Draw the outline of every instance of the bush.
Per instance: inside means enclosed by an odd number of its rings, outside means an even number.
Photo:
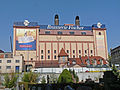
[[[10,75],[6,74],[4,77],[4,81],[3,86],[4,84],[5,88],[11,88],[16,87],[16,84],[18,76],[16,74],[12,73]]]
[[[64,69],[62,73],[60,75],[58,79],[58,83],[73,83],[73,81],[71,73],[66,69]]]
[[[44,84],[46,83],[45,77],[43,75],[41,83]]]
[[[36,83],[38,79],[38,74],[31,72],[27,72],[26,74],[25,72],[22,78],[22,80],[23,82]]]

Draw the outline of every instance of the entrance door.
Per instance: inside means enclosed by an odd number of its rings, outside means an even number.
[[[15,66],[17,67],[15,68],[17,73],[19,73],[19,66]]]

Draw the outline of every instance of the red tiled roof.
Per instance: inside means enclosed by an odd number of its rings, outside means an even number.
[[[80,58],[69,58],[69,60],[70,66],[74,60],[75,61],[77,62],[75,63],[81,66],[86,66],[87,64],[86,60],[88,60],[88,57],[86,55],[84,58],[84,56]],[[91,56],[93,57],[89,57],[89,61],[91,65],[93,64],[92,60],[96,60],[98,66],[100,63],[100,58],[103,62],[103,64],[107,64],[106,60],[103,58],[99,56]]]
[[[53,67],[58,67],[59,66],[58,61],[59,60],[53,60],[51,61],[41,61],[35,62],[35,68],[41,68],[39,67],[44,68],[50,67],[48,68]]]
[[[59,67],[60,62],[59,64],[58,61],[59,60],[52,60],[50,61],[41,61],[35,62],[35,68],[41,68],[39,67],[44,68],[51,68],[49,67],[55,68]],[[88,63],[85,61],[89,59],[88,58],[86,55],[84,58],[84,56],[80,58],[69,58],[69,60],[68,58],[69,64],[68,67],[73,67],[75,65],[79,65],[81,67],[86,67]],[[90,62],[89,60],[91,66],[92,64],[93,66],[93,61],[91,60],[96,60],[96,64],[99,65],[100,65],[100,60],[104,61],[103,62],[103,65],[108,63],[107,62],[104,58],[103,58],[99,56],[91,56],[93,57],[89,57]],[[73,61],[77,62],[75,63],[77,64],[73,64]],[[63,64],[65,64],[68,63],[67,61],[66,63]]]
[[[57,55],[60,56],[68,56],[64,49],[62,48],[59,54]]]

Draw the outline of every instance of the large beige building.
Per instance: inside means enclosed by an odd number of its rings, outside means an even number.
[[[73,24],[69,24],[59,25],[59,18],[57,14],[55,17],[55,25],[39,25],[35,22],[28,22],[26,19],[25,22],[15,22],[13,27],[14,29],[14,36],[13,55],[21,55],[24,57],[25,65],[30,65],[34,67],[36,62],[42,62],[47,64],[48,61],[48,63],[57,62],[59,57],[59,54],[62,49],[63,48],[66,53],[68,58],[80,58],[84,56],[92,57],[93,56],[99,56],[105,59],[105,61],[108,57],[107,42],[106,30],[105,25],[100,23],[94,24],[90,26],[81,26],[79,22],[79,18],[77,15],[75,21],[75,25]],[[64,54],[63,56],[63,61],[64,59]]]

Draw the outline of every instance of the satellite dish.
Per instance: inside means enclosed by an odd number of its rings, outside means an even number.
[[[28,26],[30,22],[27,20],[25,20],[24,23],[25,26]]]

